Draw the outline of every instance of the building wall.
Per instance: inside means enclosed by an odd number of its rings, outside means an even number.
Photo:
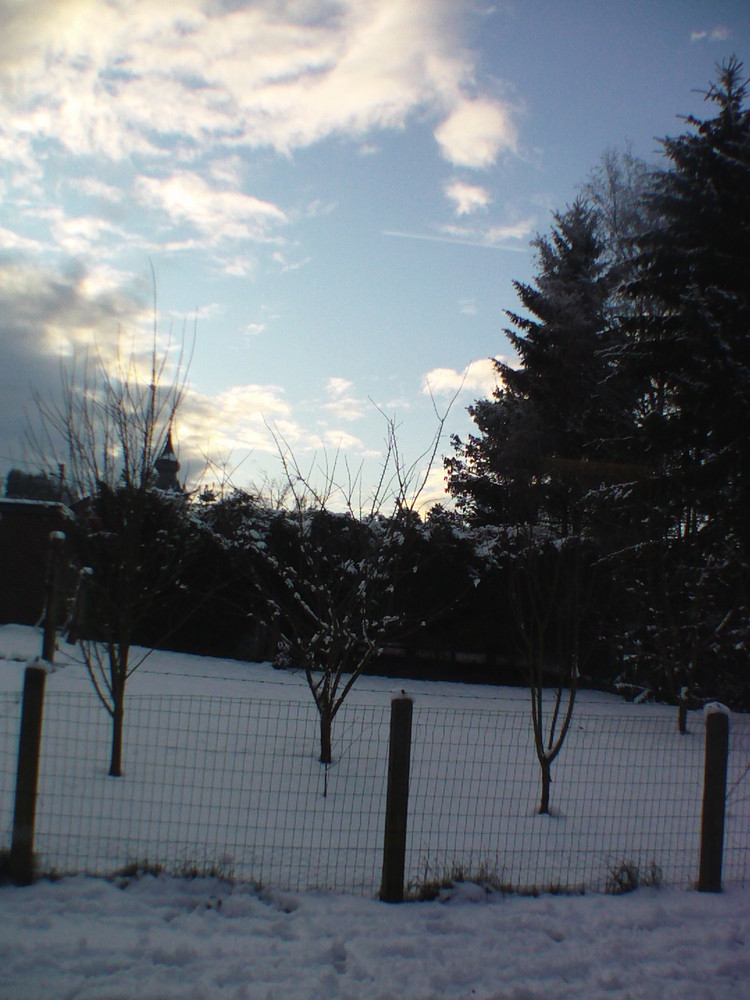
[[[49,536],[52,531],[65,531],[73,515],[62,503],[43,501],[1,499],[0,504],[0,623],[36,624],[42,618],[45,598],[45,585],[50,547]]]

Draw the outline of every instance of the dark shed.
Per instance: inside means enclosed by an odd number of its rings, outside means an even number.
[[[42,617],[45,598],[45,583],[50,547],[49,538],[51,531],[65,532],[74,514],[61,502],[18,499],[0,499],[0,623],[36,624]]]

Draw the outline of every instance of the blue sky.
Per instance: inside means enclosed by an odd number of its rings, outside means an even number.
[[[659,137],[683,131],[678,114],[703,114],[702,94],[720,61],[734,53],[750,67],[750,9],[740,0],[570,0],[172,0],[23,0],[0,0],[0,472],[32,460],[21,441],[32,390],[52,392],[61,366],[93,342],[107,358],[121,329],[138,338],[151,327],[151,263],[156,273],[160,331],[178,334],[198,321],[189,388],[175,431],[181,462],[193,478],[204,475],[205,456],[230,470],[238,486],[277,474],[276,446],[267,427],[276,427],[303,464],[341,447],[353,468],[363,461],[369,478],[382,456],[386,414],[396,418],[406,460],[416,459],[436,431],[436,414],[465,380],[444,429],[463,434],[471,427],[464,408],[494,385],[489,357],[509,355],[503,311],[518,306],[511,282],[534,276],[530,239],[549,228],[552,211],[565,208],[607,148],[630,143],[635,154],[656,162]]]

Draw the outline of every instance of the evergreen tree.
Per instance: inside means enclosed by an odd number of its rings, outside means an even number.
[[[644,464],[649,468],[649,495],[630,569],[630,590],[640,596],[641,610],[633,622],[633,662],[651,688],[669,693],[683,708],[707,696],[728,696],[735,683],[739,657],[746,654],[749,599],[750,523],[750,155],[750,110],[746,107],[747,87],[740,62],[733,57],[720,68],[718,78],[705,95],[716,111],[712,119],[687,118],[688,132],[662,141],[669,165],[653,174],[647,208],[652,223],[637,240],[634,273],[626,292],[640,308],[632,310],[629,334],[620,363],[637,388],[634,406]]]
[[[527,315],[507,312],[513,326],[505,331],[521,362],[519,369],[496,361],[501,384],[491,400],[476,401],[470,412],[482,436],[471,436],[465,443],[454,437],[455,456],[447,460],[450,492],[457,498],[460,507],[477,521],[492,520],[507,524],[539,524],[561,536],[581,531],[584,498],[601,476],[595,463],[600,459],[610,407],[607,391],[608,359],[606,348],[610,334],[605,315],[609,283],[596,230],[596,216],[581,199],[563,214],[556,214],[551,236],[536,238],[538,274],[534,284],[514,283]]]
[[[718,80],[705,96],[717,109],[712,119],[686,118],[690,131],[662,142],[670,165],[653,176],[649,210],[658,221],[638,240],[637,273],[629,288],[630,295],[651,304],[641,317],[640,335],[632,339],[629,352],[632,373],[641,379],[644,447],[667,486],[662,509],[668,531],[679,535],[712,527],[715,538],[735,535],[746,555],[750,550],[750,288],[750,109],[746,108],[747,81],[742,79],[742,64],[734,57],[721,67]]]

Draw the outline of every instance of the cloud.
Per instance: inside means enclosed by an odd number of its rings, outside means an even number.
[[[139,328],[146,315],[139,293],[141,289],[123,275],[114,276],[105,266],[93,270],[77,267],[63,273],[30,264],[0,259],[0,313],[3,317],[3,334],[0,338],[0,465],[6,468],[24,458],[27,419],[33,422],[35,408],[34,392],[53,401],[60,389],[60,364],[96,344],[103,357],[111,358],[116,354],[119,332],[125,330],[135,346],[139,345]],[[33,466],[41,458],[33,454],[27,457]]]
[[[282,273],[286,273],[298,270],[310,262],[311,257],[305,257],[298,261],[291,261],[285,254],[280,251],[274,251],[272,255],[273,262],[278,265]]]
[[[501,152],[517,152],[517,132],[508,108],[498,102],[483,98],[461,100],[442,123],[435,129],[435,136],[444,158],[454,165],[471,168],[485,169],[493,165]]]
[[[431,469],[423,471],[417,481],[422,487],[417,504],[417,509],[422,516],[426,515],[430,508],[439,503],[449,505],[449,499],[446,493],[446,473],[441,463],[437,463]]]
[[[456,216],[470,215],[481,209],[486,209],[492,201],[490,194],[485,188],[455,180],[446,183],[444,190],[447,197],[454,203]]]
[[[718,25],[710,30],[700,30],[691,32],[690,39],[692,44],[698,43],[706,41],[711,42],[723,42],[728,41],[731,37],[731,30],[727,27],[722,25]]]
[[[509,243],[523,241],[524,247],[536,229],[536,220],[532,218],[527,218],[513,223],[481,226],[448,224],[440,227],[440,232],[444,237],[459,242],[468,242],[489,247],[501,247],[508,248]]]
[[[260,452],[267,455],[276,453],[276,446],[267,424],[276,420],[289,418],[291,409],[280,386],[271,384],[247,384],[232,387],[216,395],[207,396],[189,387],[183,396],[176,423],[176,436],[179,442],[181,461],[184,454],[197,466],[201,465],[208,459],[214,462],[221,461],[231,455],[239,456],[252,452]]]
[[[269,239],[271,230],[287,221],[285,213],[273,204],[236,191],[214,189],[201,177],[193,173],[181,172],[164,179],[140,177],[136,185],[136,196],[145,206],[162,210],[174,226],[187,225],[198,231],[215,244],[223,240],[251,240],[261,242]]]
[[[468,94],[476,85],[476,59],[463,47],[455,12],[441,0],[362,2],[358,0],[284,4],[271,0],[217,4],[204,0],[177,0],[167,6],[158,0],[142,0],[136,5],[74,0],[27,0],[5,15],[0,50],[0,90],[13,117],[10,131],[24,135],[30,144],[51,139],[71,153],[125,160],[134,154],[158,157],[176,146],[181,156],[214,143],[229,152],[240,147],[271,148],[284,155],[333,135],[347,135],[360,141],[379,129],[403,128],[410,116],[421,110],[444,119],[435,131],[441,150],[450,163],[487,167],[501,150],[515,150],[516,138],[509,108],[499,100]]]
[[[327,449],[345,452],[360,451],[364,446],[362,440],[346,431],[338,429],[324,429],[321,435],[322,444]]]
[[[517,241],[523,237],[528,237],[535,229],[535,223],[531,219],[527,222],[509,227],[473,227],[446,225],[439,227],[438,233],[421,233],[393,230],[384,230],[383,235],[397,238],[456,244],[505,251],[525,253],[528,249],[527,240],[521,245]]]
[[[94,351],[108,364],[114,364],[120,348],[127,360],[131,352],[148,361],[153,341],[153,317],[148,284],[104,264],[94,267],[78,266],[63,274],[36,264],[12,262],[0,258],[0,311],[5,319],[0,343],[0,477],[14,464],[34,468],[42,464],[43,456],[26,451],[27,420],[34,423],[35,393],[53,402],[61,389],[61,365],[81,368],[85,351]],[[225,462],[247,481],[260,460],[275,459],[279,451],[272,427],[299,456],[339,447],[364,452],[363,442],[348,431],[320,422],[321,407],[317,400],[311,406],[297,400],[292,407],[281,385],[258,383],[234,385],[215,395],[206,395],[187,383],[174,428],[184,475],[189,475],[192,485],[203,473],[207,459],[220,466]],[[364,403],[355,397],[351,381],[335,376],[325,384],[329,403],[321,409],[337,420],[354,420],[364,411]],[[171,352],[166,378],[174,369],[181,345],[165,335],[156,346],[159,352]],[[199,314],[215,314],[220,307],[211,302]],[[157,316],[159,330],[170,325]]]
[[[59,209],[50,214],[51,223],[50,231],[56,247],[73,257],[79,257],[91,252],[93,247],[104,242],[117,244],[125,239],[125,234],[121,229],[105,219],[92,216],[69,216]]]
[[[115,204],[120,203],[123,199],[123,192],[119,189],[97,178],[89,177],[84,178],[75,178],[69,182],[72,187],[87,196],[98,200]]]
[[[333,396],[340,397],[349,392],[353,387],[353,383],[349,380],[339,377],[331,377],[327,380],[326,387],[327,391]]]
[[[498,379],[492,358],[484,358],[473,361],[462,371],[447,367],[434,368],[422,378],[422,393],[435,396],[443,396],[454,395],[458,392],[465,392],[481,397],[490,397],[498,385]],[[500,356],[496,359],[515,367],[518,363]]]
[[[326,391],[331,400],[321,407],[329,413],[333,414],[338,419],[348,421],[354,421],[359,419],[364,415],[366,407],[363,401],[352,394],[353,382],[340,377],[330,377],[326,384]]]
[[[57,384],[59,360],[94,342],[114,351],[119,327],[147,345],[151,322],[150,285],[124,268],[154,252],[211,252],[211,265],[237,277],[259,274],[258,246],[262,244],[273,268],[291,272],[309,259],[288,233],[296,223],[334,209],[306,191],[309,206],[287,206],[256,184],[272,160],[329,139],[350,142],[353,155],[375,155],[383,145],[383,130],[404,131],[413,123],[435,131],[435,153],[458,167],[487,167],[517,146],[512,108],[483,87],[477,54],[466,45],[462,5],[438,0],[376,0],[140,0],[25,0],[0,5],[0,194],[6,212],[0,232],[0,265],[0,303],[4,326],[0,340],[1,440],[9,441],[10,426],[28,400],[30,382],[43,391]],[[221,446],[267,448],[267,433],[259,414],[267,409],[303,448],[312,441],[311,422],[295,418],[278,387],[236,388],[210,405],[192,393],[193,431],[186,429],[184,446],[219,413]],[[338,424],[357,419],[368,407],[352,387],[334,382],[323,399],[323,417]],[[447,194],[460,217],[476,216],[490,201],[481,187],[456,180]],[[271,321],[263,312],[246,317],[248,334],[259,333]],[[465,235],[491,246],[479,226]],[[430,235],[455,242],[460,233]]]
[[[71,269],[67,274],[36,266],[0,261],[0,310],[4,317],[4,335],[0,340],[0,348],[4,354],[11,353],[18,363],[43,369],[50,359],[72,355],[76,350],[97,343],[103,353],[108,354],[122,327],[137,329],[145,315],[134,287],[105,268],[90,271],[80,266]],[[13,364],[0,366],[4,371],[13,372]]]
[[[0,226],[0,250],[6,249],[38,252],[44,248],[44,244],[37,240],[22,236],[4,227]]]
[[[258,273],[260,245],[283,273],[299,269],[310,261],[288,233],[298,221],[333,210],[310,195],[309,207],[278,205],[254,189],[255,165],[329,139],[350,141],[353,155],[372,154],[381,147],[381,132],[426,122],[433,129],[440,154],[456,166],[486,167],[517,146],[511,106],[483,90],[477,55],[464,42],[465,11],[442,0],[378,0],[369,4],[358,0],[205,0],[139,0],[138,4],[98,0],[26,0],[0,6],[0,195],[8,209],[0,235],[0,247],[35,253],[61,254],[95,263],[126,258],[127,254],[211,253],[209,268],[239,278]],[[475,214],[490,202],[483,188],[455,180],[446,192],[460,217]]]

